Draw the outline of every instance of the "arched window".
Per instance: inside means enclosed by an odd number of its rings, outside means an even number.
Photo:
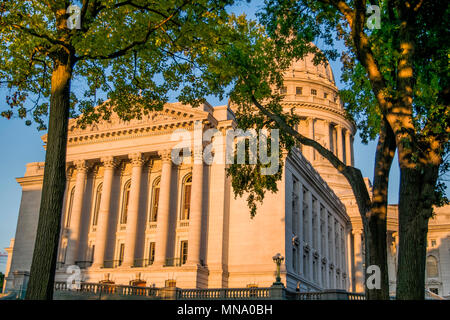
[[[120,224],[126,224],[127,222],[127,217],[129,201],[129,197],[130,191],[131,181],[128,181],[124,186],[122,201],[122,208],[121,213]]]
[[[96,190],[95,197],[94,209],[93,214],[92,222],[92,226],[97,226],[101,199],[102,191],[102,184],[99,184]]]
[[[438,277],[439,273],[438,272],[438,263],[437,259],[433,256],[428,256],[426,261],[426,265],[427,277],[430,278],[434,278]]]
[[[71,190],[69,198],[68,207],[66,216],[65,227],[68,228],[70,227],[70,223],[72,210],[74,197],[75,189],[75,187],[74,186]]]
[[[182,203],[181,220],[188,220],[190,215],[190,208],[191,194],[192,176],[188,175],[184,178],[182,188]]]
[[[160,177],[159,177],[154,180],[152,190],[151,206],[150,217],[150,222],[156,222],[157,220],[157,215],[159,203],[160,187]]]

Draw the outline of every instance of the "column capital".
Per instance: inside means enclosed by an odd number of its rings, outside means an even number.
[[[348,137],[352,136],[351,135],[351,131],[345,128],[345,135]]]
[[[363,231],[360,229],[354,229],[351,231],[353,235],[362,235]]]
[[[169,149],[166,150],[158,151],[158,154],[161,158],[163,163],[166,163],[171,162],[171,150]]]
[[[141,152],[138,152],[130,154],[129,153],[128,157],[131,161],[131,164],[134,166],[143,166],[145,160],[142,153]]]
[[[77,171],[86,173],[88,169],[88,166],[86,160],[76,160],[73,162],[77,170]]]
[[[74,166],[70,165],[67,165],[66,168],[66,178],[69,179],[72,177],[74,170]]]
[[[149,159],[148,164],[147,162],[149,172],[151,169],[152,171],[152,169],[154,165],[154,159]]]
[[[100,160],[105,168],[114,168],[118,167],[119,163],[113,156],[105,156],[107,157],[102,157]]]

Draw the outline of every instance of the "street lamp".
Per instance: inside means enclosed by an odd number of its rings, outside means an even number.
[[[280,270],[280,266],[284,259],[284,257],[279,253],[278,253],[272,258],[274,262],[277,266],[276,281],[274,284],[281,284]]]

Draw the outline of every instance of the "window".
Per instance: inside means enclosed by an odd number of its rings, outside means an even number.
[[[314,259],[313,262],[313,280],[314,282],[318,282],[318,277],[317,268],[318,264],[317,259]]]
[[[298,95],[302,95],[302,87],[296,87],[296,94]]]
[[[66,216],[65,227],[68,228],[70,227],[70,223],[72,210],[74,197],[75,188],[74,186],[71,190],[69,199],[68,208]]]
[[[152,264],[154,260],[155,256],[155,242],[150,242],[149,245],[149,254],[148,258],[149,264]]]
[[[328,93],[324,93],[324,98],[327,99],[328,95]]]
[[[439,295],[439,291],[438,288],[430,288],[429,291],[437,295]]]
[[[102,184],[99,184],[96,191],[95,198],[94,209],[92,222],[92,226],[97,226],[101,199],[102,189]]]
[[[125,244],[123,243],[121,243],[119,249],[119,254],[118,261],[119,259],[118,265],[120,266],[122,263],[124,256],[124,252]]]
[[[318,249],[317,242],[318,231],[317,228],[317,215],[318,213],[316,212],[317,204],[317,199],[314,197],[312,197],[312,211],[313,209],[312,218],[312,247],[316,249]]]
[[[280,88],[280,94],[286,94],[287,92],[287,87],[284,87]]]
[[[298,197],[299,189],[299,182],[297,178],[293,177],[293,182],[292,203],[292,232],[295,234],[297,231],[299,210],[298,212],[299,206],[299,195]]]
[[[311,95],[317,95],[317,90],[315,89],[311,89]]]
[[[308,242],[309,240],[309,235],[308,212],[307,193],[308,191],[305,187],[303,190],[303,240],[304,242]]]
[[[321,204],[320,206],[320,229],[321,247],[321,253],[324,257],[326,255],[325,248],[325,237],[326,233],[325,222],[325,217],[326,213],[325,209]]]
[[[125,184],[124,188],[122,202],[122,212],[120,222],[122,224],[126,224],[127,222],[127,215],[128,211],[129,199],[130,189],[131,181],[129,181]]]
[[[152,193],[152,200],[150,216],[150,222],[156,222],[157,220],[158,207],[159,203],[160,185],[160,178],[156,178],[153,184]]]
[[[436,247],[436,240],[432,239],[431,242],[431,247]]]
[[[188,241],[181,241],[180,246],[180,262],[182,265],[186,263],[187,262],[188,248]]]
[[[308,278],[309,276],[309,253],[305,251],[304,250],[303,259],[303,273],[304,277]]]
[[[430,278],[434,278],[438,277],[438,263],[437,259],[433,256],[428,256],[426,261],[426,265],[427,277]]]
[[[322,285],[324,288],[328,287],[328,285],[326,277],[326,269],[325,264],[322,264],[321,268],[322,284]]]
[[[298,263],[297,259],[298,257],[297,253],[297,249],[298,248],[294,247],[293,248],[292,254],[293,252],[292,266],[294,271],[297,272],[297,267]]]
[[[189,220],[190,210],[191,193],[192,177],[193,176],[189,175],[184,179],[182,190],[182,205],[181,220]]]
[[[58,262],[63,263],[65,263],[66,258],[67,246],[67,239],[64,239],[61,244],[60,250],[59,253],[59,257]]]
[[[90,249],[89,255],[88,257],[88,261],[92,262],[94,259],[95,245],[91,244]]]

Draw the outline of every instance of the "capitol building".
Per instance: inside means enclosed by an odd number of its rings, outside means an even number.
[[[276,269],[272,257],[279,252],[284,258],[281,268],[281,280],[288,290],[317,291],[328,289],[342,289],[352,292],[364,292],[364,245],[361,219],[351,187],[343,176],[311,147],[301,147],[283,153],[282,179],[278,183],[278,193],[267,192],[263,203],[258,206],[256,216],[252,218],[245,197],[235,197],[225,161],[187,161],[177,164],[172,160],[172,151],[180,141],[173,140],[173,132],[182,129],[193,132],[195,125],[200,123],[202,132],[214,128],[224,136],[237,127],[233,105],[215,106],[205,103],[196,108],[178,103],[167,103],[164,108],[137,119],[125,122],[116,115],[84,129],[77,127],[75,119],[70,120],[67,151],[67,185],[62,215],[56,281],[64,281],[71,275],[67,269],[75,264],[81,269],[81,281],[153,287],[164,287],[166,280],[174,280],[179,288],[219,288],[270,287],[274,281]],[[282,92],[285,96],[283,103],[285,110],[292,111],[300,117],[298,132],[321,143],[349,166],[354,164],[353,142],[356,131],[355,125],[346,117],[330,65],[314,65],[311,55],[302,60],[295,62],[286,73]],[[44,168],[44,162],[27,163],[24,177],[16,178],[23,191],[15,237],[7,249],[8,257],[4,289],[8,291],[27,287],[37,227]],[[450,298],[450,207],[437,208],[435,217],[429,221],[426,288],[436,294]],[[389,205],[388,210],[388,255],[391,292],[395,294],[398,236],[397,205]],[[214,141],[213,157],[224,156],[225,143]],[[370,192],[371,182],[366,177],[366,184]]]

